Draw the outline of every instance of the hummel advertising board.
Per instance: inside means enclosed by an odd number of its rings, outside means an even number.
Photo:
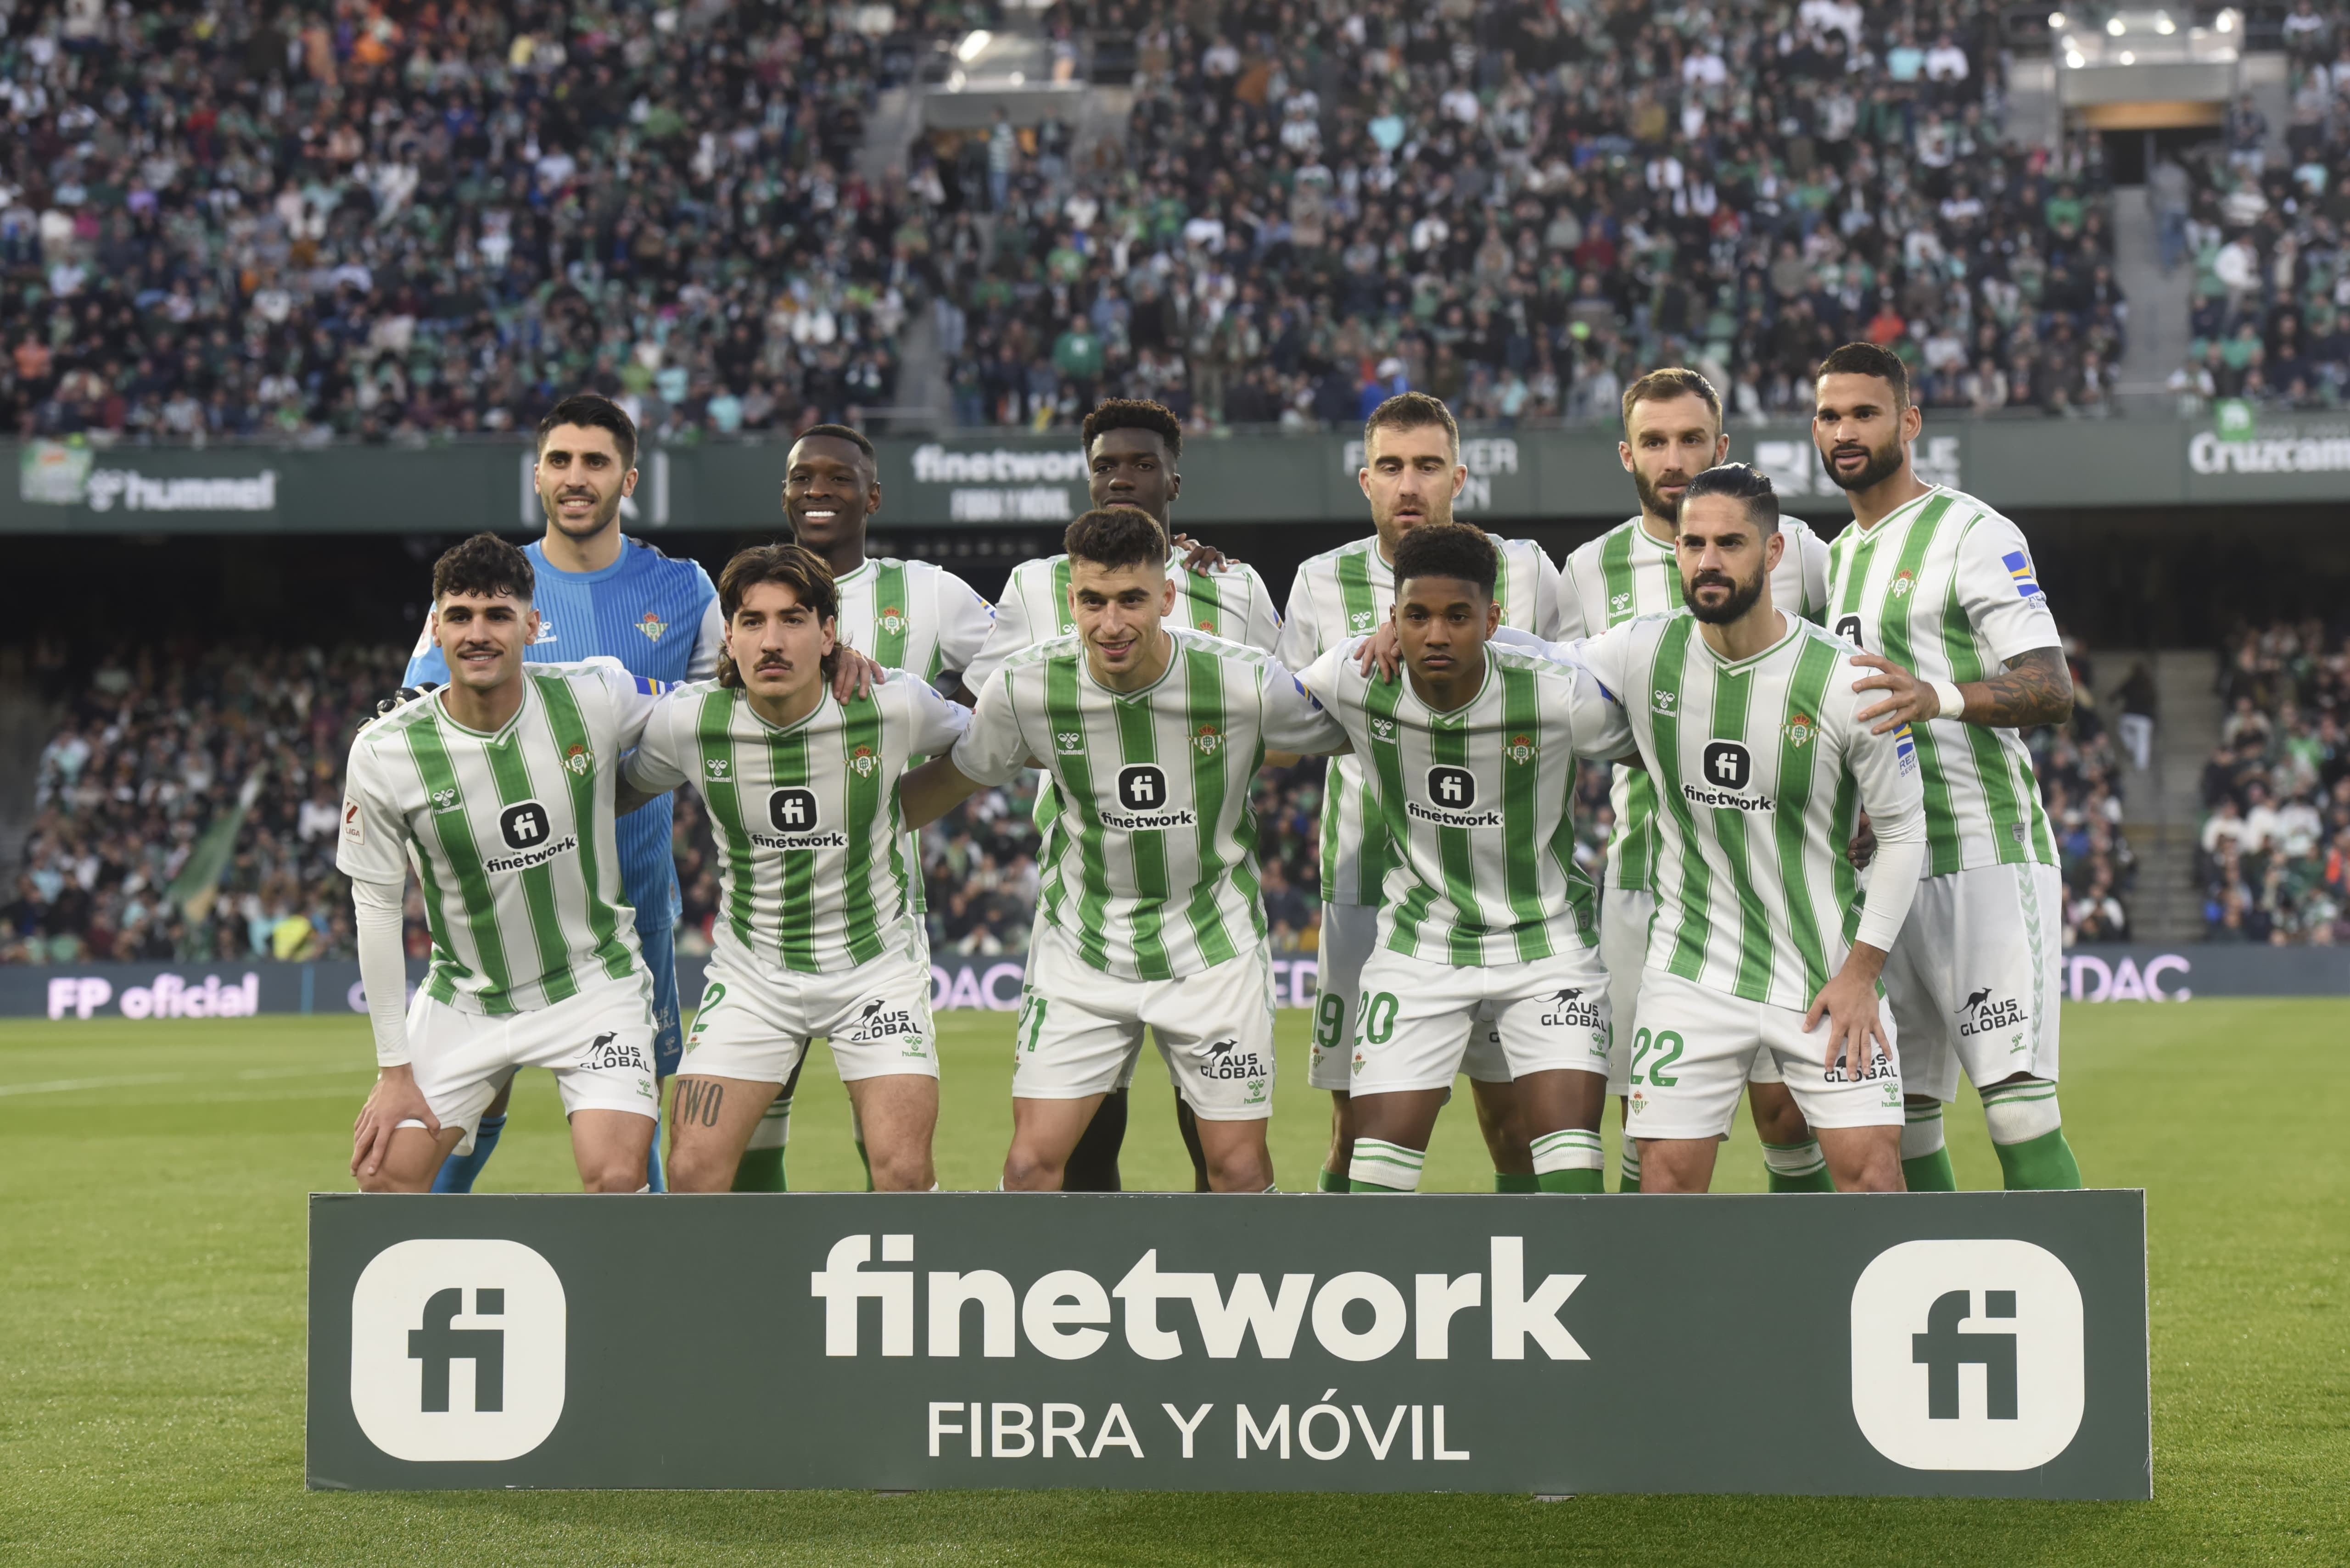
[[[2146,1499],[2151,1489],[2144,1194],[2121,1190],[1824,1197],[915,1195],[312,1197],[307,1478],[312,1488],[1093,1488],[1248,1490],[1731,1492]]]

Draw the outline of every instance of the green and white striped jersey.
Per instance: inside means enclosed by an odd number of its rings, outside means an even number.
[[[1675,547],[1648,535],[1638,514],[1576,548],[1568,556],[1563,573],[1561,639],[1596,637],[1613,626],[1639,616],[1671,613],[1684,604]],[[1601,886],[1621,889],[1648,890],[1655,855],[1655,792],[1652,779],[1638,769],[1618,768],[1610,784],[1612,826]],[[1804,520],[1783,516],[1780,529],[1786,542],[1769,585],[1774,607],[1815,623],[1822,620],[1826,599],[1826,545]]]
[[[1388,618],[1394,597],[1393,571],[1375,535],[1308,559],[1299,566],[1274,654],[1293,670],[1307,668],[1330,649],[1368,632]],[[1322,899],[1334,905],[1376,904],[1390,859],[1382,830],[1365,818],[1363,763],[1350,754],[1331,760],[1325,784],[1321,877]],[[1503,607],[1503,623],[1547,640],[1558,636],[1561,612],[1558,572],[1540,545],[1532,540],[1494,538],[1503,568],[1495,591]]]
[[[1921,680],[1977,681],[2026,651],[2061,647],[2061,636],[2016,524],[1970,495],[1939,485],[1866,531],[1852,524],[1829,546],[1830,624],[1838,635],[1910,670]],[[2018,732],[1937,718],[1918,728],[1916,741],[1925,796],[1929,877],[2001,863],[2058,864],[2053,835],[2039,796],[2032,758]]]
[[[910,858],[895,786],[912,759],[943,751],[965,732],[970,714],[909,671],[889,670],[867,696],[841,703],[827,690],[816,708],[794,726],[776,728],[754,711],[745,693],[708,680],[676,688],[657,706],[628,765],[628,778],[639,789],[663,792],[691,782],[708,805],[720,860],[722,899],[715,940],[768,972],[837,973],[921,940],[910,890],[920,866]]]
[[[439,694],[406,704],[359,732],[350,752],[337,868],[354,879],[398,884],[412,865],[421,887],[433,950],[423,990],[436,1000],[472,1013],[505,1014],[562,1002],[598,978],[644,977],[632,908],[624,899],[615,839],[614,780],[623,754],[638,742],[662,683],[629,674],[617,659],[599,658],[579,663],[527,663],[520,710],[495,735],[467,730],[451,719]]]
[[[1584,662],[1622,705],[1660,800],[1648,966],[1751,1001],[1802,1010],[1845,960],[1858,917],[1862,888],[1846,853],[1861,809],[1887,837],[1913,830],[1923,809],[1916,750],[1907,728],[1878,737],[1852,717],[1869,699],[1851,687],[1866,670],[1850,663],[1850,645],[1791,615],[1783,636],[1766,651],[1740,661],[1724,661],[1707,645],[1696,618],[1685,608],[1669,615],[1638,618],[1578,646]]]
[[[1321,755],[1344,744],[1344,731],[1274,659],[1234,642],[1176,628],[1167,672],[1146,690],[1119,694],[1094,680],[1080,638],[1055,638],[1014,653],[984,686],[968,732],[951,754],[966,776],[985,784],[1008,783],[1035,758],[1049,774],[1061,808],[1042,836],[1039,916],[1072,940],[1087,964],[1124,980],[1165,980],[1192,974],[1248,951],[1265,940],[1250,788],[1266,749]]]
[[[838,640],[886,668],[904,670],[935,684],[941,677],[964,673],[987,639],[994,618],[988,603],[957,576],[928,562],[876,557],[835,581],[838,600],[837,625]]]
[[[1396,855],[1388,864],[1379,906],[1378,945],[1436,963],[1474,967],[1524,962],[1596,944],[1592,884],[1576,867],[1571,804],[1577,755],[1609,759],[1632,750],[1626,717],[1589,670],[1553,654],[1486,644],[1485,677],[1474,699],[1449,711],[1434,711],[1404,677],[1390,681],[1357,673],[1355,639],[1326,651],[1301,679],[1346,731],[1371,781],[1368,799]]]
[[[1175,607],[1161,622],[1170,629],[1188,628],[1217,636],[1267,652],[1273,652],[1281,624],[1267,587],[1253,568],[1238,563],[1214,574],[1193,573],[1182,566],[1182,553],[1170,551],[1166,570],[1178,587]],[[1070,635],[1076,629],[1068,605],[1069,557],[1060,555],[1024,562],[1014,568],[994,610],[994,627],[983,648],[965,670],[966,683],[973,691],[998,670],[1009,655],[1045,639]]]

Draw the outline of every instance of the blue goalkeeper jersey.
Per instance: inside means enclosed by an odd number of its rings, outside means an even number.
[[[723,631],[714,587],[701,565],[691,560],[672,558],[643,541],[627,538],[618,560],[599,572],[572,573],[552,567],[537,540],[525,547],[536,575],[535,601],[542,627],[525,656],[531,661],[574,661],[599,655],[616,658],[632,673],[670,683],[714,675]],[[672,797],[664,795],[619,820],[616,830],[625,890],[644,925],[673,921],[680,904],[671,845]],[[429,626],[408,662],[406,683],[449,680],[445,657],[430,638]]]

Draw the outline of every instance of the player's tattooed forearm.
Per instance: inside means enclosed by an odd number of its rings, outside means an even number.
[[[2008,661],[2003,670],[1983,681],[1991,705],[1980,722],[1997,727],[2027,727],[2064,722],[2073,711],[2074,698],[2068,667],[2060,649],[2050,648],[2029,650]]]
[[[704,1127],[714,1127],[718,1121],[723,1102],[723,1085],[708,1080],[681,1079],[678,1085],[674,1116],[680,1126],[700,1124]]]

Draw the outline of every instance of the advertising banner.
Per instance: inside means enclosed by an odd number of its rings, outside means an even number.
[[[2120,1191],[1685,1197],[931,1194],[390,1197],[312,1195],[307,1480],[313,1489],[1072,1487],[1155,1490],[1532,1492],[1646,1491],[2146,1499],[2151,1489],[2144,1194]]]

